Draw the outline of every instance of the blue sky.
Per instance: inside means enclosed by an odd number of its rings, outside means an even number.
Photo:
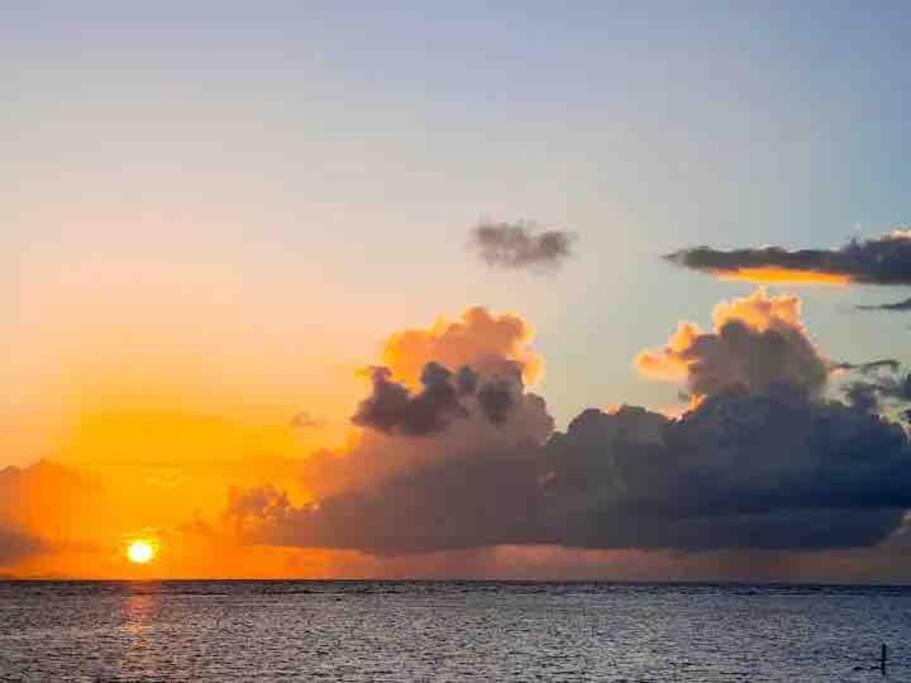
[[[142,344],[149,325],[197,340],[191,353],[216,356],[226,372],[255,351],[284,360],[275,365],[315,397],[329,382],[310,347],[333,348],[346,363],[371,362],[385,334],[478,304],[519,312],[533,324],[548,370],[540,389],[561,422],[585,406],[628,402],[667,405],[675,390],[636,378],[630,362],[637,349],[662,343],[680,318],[707,323],[713,303],[751,288],[673,269],[657,257],[693,244],[834,246],[855,235],[873,236],[908,223],[909,10],[903,3],[514,3],[430,3],[10,2],[0,8],[0,140],[0,268],[13,387],[27,387],[34,376],[65,372],[68,352],[109,357],[110,348],[74,342],[87,328],[131,330],[123,345],[143,354],[188,352],[184,340],[170,347],[154,334]],[[837,360],[906,355],[907,322],[901,315],[854,314],[852,304],[901,297],[867,288],[801,290],[809,329],[825,352]],[[578,232],[577,256],[555,275],[491,271],[464,250],[469,227],[484,216],[497,220],[529,219]],[[27,388],[13,389],[6,400],[12,413],[32,410]]]

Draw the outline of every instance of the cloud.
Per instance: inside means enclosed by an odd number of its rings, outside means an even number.
[[[393,382],[389,368],[376,367],[371,370],[373,389],[371,395],[361,402],[352,420],[354,424],[391,434],[396,433],[415,436],[421,436],[443,432],[454,419],[467,418],[475,412],[494,425],[504,425],[511,411],[522,401],[523,386],[518,369],[512,379],[496,379],[488,382],[469,366],[462,366],[456,374],[435,361],[425,364],[421,377],[422,389],[414,395],[405,385]]]
[[[838,370],[854,370],[866,375],[885,369],[894,372],[898,370],[901,364],[898,360],[890,358],[886,358],[862,363],[855,363],[845,362],[837,363],[834,367]]]
[[[540,267],[551,268],[561,265],[571,254],[571,246],[575,235],[565,231],[543,229],[533,223],[522,221],[514,223],[500,223],[482,222],[472,230],[470,243],[472,248],[478,252],[483,260],[490,266],[515,269]]]
[[[319,418],[315,417],[307,411],[301,410],[291,419],[291,426],[302,430],[311,429],[318,429],[325,426],[325,421]]]
[[[439,363],[432,362],[425,365],[421,378],[423,389],[413,396],[406,386],[392,381],[390,369],[383,367],[374,368],[372,372],[373,393],[362,402],[352,420],[355,424],[376,429],[383,432],[416,435],[424,435],[442,431],[452,418],[468,416],[468,411],[459,400],[459,394],[466,389],[453,380],[453,374]],[[473,374],[467,366],[465,376],[473,378]]]
[[[24,559],[47,552],[50,548],[47,542],[39,538],[16,531],[0,528],[0,567],[10,566]]]
[[[852,282],[887,285],[911,285],[911,230],[896,230],[888,234],[875,238],[863,240],[854,239],[838,249],[813,249],[791,250],[776,246],[727,250],[721,250],[705,246],[680,250],[666,256],[667,260],[677,265],[729,279],[740,279],[755,282],[778,282],[827,284],[847,284]]]
[[[531,329],[521,317],[513,314],[495,314],[479,306],[466,310],[456,321],[441,319],[429,328],[410,328],[390,336],[383,345],[379,365],[370,369],[371,393],[358,406],[351,421],[361,428],[347,448],[319,451],[303,461],[300,476],[304,488],[319,498],[345,491],[361,490],[432,462],[463,456],[489,447],[508,449],[527,444],[541,445],[551,434],[554,424],[543,399],[527,389],[526,383],[540,376],[543,362],[530,346]]]
[[[858,371],[861,376],[845,383],[841,389],[849,403],[859,409],[869,412],[880,412],[887,410],[898,413],[907,420],[911,415],[906,406],[911,400],[911,374],[902,368],[898,362],[892,359],[886,359],[851,367]]]
[[[366,440],[335,461],[339,469],[362,475],[297,506],[275,486],[235,493],[227,512],[244,538],[267,544],[352,550],[384,556],[502,546],[685,551],[800,551],[872,547],[897,533],[911,501],[911,449],[903,426],[857,405],[823,398],[825,381],[833,367],[813,345],[801,323],[799,299],[760,293],[716,306],[713,333],[686,332],[670,353],[655,352],[659,361],[673,367],[701,401],[677,419],[639,407],[625,406],[610,412],[587,408],[563,432],[551,433],[544,402],[521,391],[521,383],[508,386],[514,398],[522,397],[497,426],[501,396],[484,415],[478,403],[469,405],[467,416],[454,417],[451,400],[478,399],[483,380],[461,395],[457,375],[441,366],[432,367],[417,395],[396,383],[394,404],[406,411],[417,397],[439,389],[428,423],[441,427],[417,438],[397,430],[365,430]],[[874,362],[865,371],[874,374],[892,366]],[[391,383],[391,370],[379,379]],[[438,414],[451,416],[436,424]]]
[[[246,498],[235,500],[230,512],[248,529],[251,521],[257,537],[271,544],[358,550],[381,555],[426,552],[498,545],[519,539],[520,543],[533,541],[531,522],[538,493],[534,467],[518,458],[488,455],[477,457],[437,460],[374,487],[341,493],[324,499],[316,506],[297,508],[283,504],[276,491],[256,491],[248,494],[262,502],[255,515],[251,515],[251,506]]]
[[[639,408],[625,408],[612,414],[589,409],[543,447],[481,452],[431,462],[374,486],[332,495],[312,505],[294,507],[276,491],[256,491],[234,502],[233,513],[261,541],[275,544],[352,549],[383,555],[502,545],[554,545],[582,548],[627,548],[702,551],[724,549],[798,550],[870,546],[883,540],[900,527],[905,508],[911,504],[911,456],[902,428],[837,402],[815,403],[802,393],[779,389],[760,394],[736,392],[711,397],[679,421]]]
[[[98,487],[68,467],[43,460],[24,468],[12,466],[0,470],[0,566],[8,566],[32,556],[44,553],[74,540],[75,525],[83,523],[83,516],[88,513],[91,521],[90,509],[98,500]]]
[[[770,296],[761,288],[751,295],[718,304],[713,311],[713,332],[704,332],[694,323],[682,322],[662,349],[641,351],[634,360],[635,367],[645,376],[660,380],[684,382],[691,393],[697,396],[711,395],[734,388],[742,388],[752,391],[763,391],[776,384],[786,384],[816,394],[822,387],[832,366],[820,353],[808,335],[802,323],[799,298],[790,295]]]
[[[861,305],[857,306],[857,310],[863,310],[872,311],[877,310],[884,311],[901,312],[911,310],[911,298],[908,298],[901,301],[890,303],[886,303],[874,305]]]
[[[457,320],[440,319],[429,328],[411,328],[391,335],[384,344],[380,364],[388,369],[392,375],[411,387],[419,387],[422,371],[428,362],[436,362],[448,368],[468,366],[485,375],[509,378],[519,372],[526,383],[532,383],[540,377],[544,361],[531,347],[532,331],[527,322],[515,314],[494,314],[481,306],[466,309]]]
[[[659,441],[622,436],[631,415],[586,412],[550,444],[554,473],[550,480],[554,499],[561,502],[553,518],[563,544],[590,547],[627,547],[702,550],[726,548],[781,549],[808,549],[873,545],[896,529],[909,496],[903,489],[911,480],[911,460],[904,431],[900,427],[836,402],[819,402],[783,386],[764,392],[733,391],[710,397],[683,418],[662,423]]]

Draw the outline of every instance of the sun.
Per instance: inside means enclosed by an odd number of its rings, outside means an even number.
[[[144,564],[148,563],[154,559],[157,552],[154,542],[143,539],[137,539],[130,542],[127,548],[127,557],[130,562],[137,564]]]

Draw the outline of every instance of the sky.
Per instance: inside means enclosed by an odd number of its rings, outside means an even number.
[[[911,559],[902,560],[904,492],[870,503],[886,477],[907,477],[901,384],[910,322],[901,310],[857,310],[908,298],[911,279],[868,277],[864,259],[830,255],[854,239],[871,250],[895,248],[898,270],[911,261],[904,238],[883,238],[909,224],[909,28],[911,12],[903,3],[512,3],[80,2],[6,1],[0,14],[0,324],[6,344],[0,367],[6,390],[0,397],[0,573],[16,576],[493,576],[907,580]],[[730,427],[718,415],[760,413],[767,428],[786,415],[785,404],[810,422],[789,426],[791,460],[779,461],[780,442],[749,453],[692,445]],[[761,252],[765,246],[820,251],[803,281],[775,281],[762,291],[745,267],[781,268],[785,260]],[[421,507],[447,495],[480,476],[472,514]],[[490,258],[478,228],[487,226],[493,241],[520,234],[530,250],[517,260]],[[128,562],[124,547],[145,538],[159,550],[147,567]],[[775,536],[795,508],[808,514],[801,538]],[[732,512],[721,491],[744,496],[747,485],[762,505]],[[390,529],[418,513],[435,522],[400,539]],[[535,239],[550,231],[563,246],[541,258]],[[632,443],[662,461],[649,470],[629,452]],[[633,494],[645,481],[665,497],[659,502]],[[883,454],[872,469],[844,454]],[[750,460],[741,481],[728,478],[739,457]],[[885,370],[838,367],[894,359]],[[476,375],[475,386],[460,385],[462,364]],[[597,492],[573,488],[580,478],[599,482]],[[819,284],[820,272],[844,278],[842,285]],[[447,374],[420,375],[428,363],[442,364]],[[707,261],[687,250],[703,245],[714,250]],[[389,499],[413,501],[412,508],[389,510]],[[837,492],[819,482],[855,481]],[[730,522],[702,528],[713,514]],[[515,242],[497,244],[515,257]]]

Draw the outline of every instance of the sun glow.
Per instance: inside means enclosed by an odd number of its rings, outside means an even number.
[[[130,542],[127,548],[127,557],[130,562],[137,564],[144,564],[148,563],[154,559],[157,552],[155,545],[150,541],[142,539],[138,539]]]

